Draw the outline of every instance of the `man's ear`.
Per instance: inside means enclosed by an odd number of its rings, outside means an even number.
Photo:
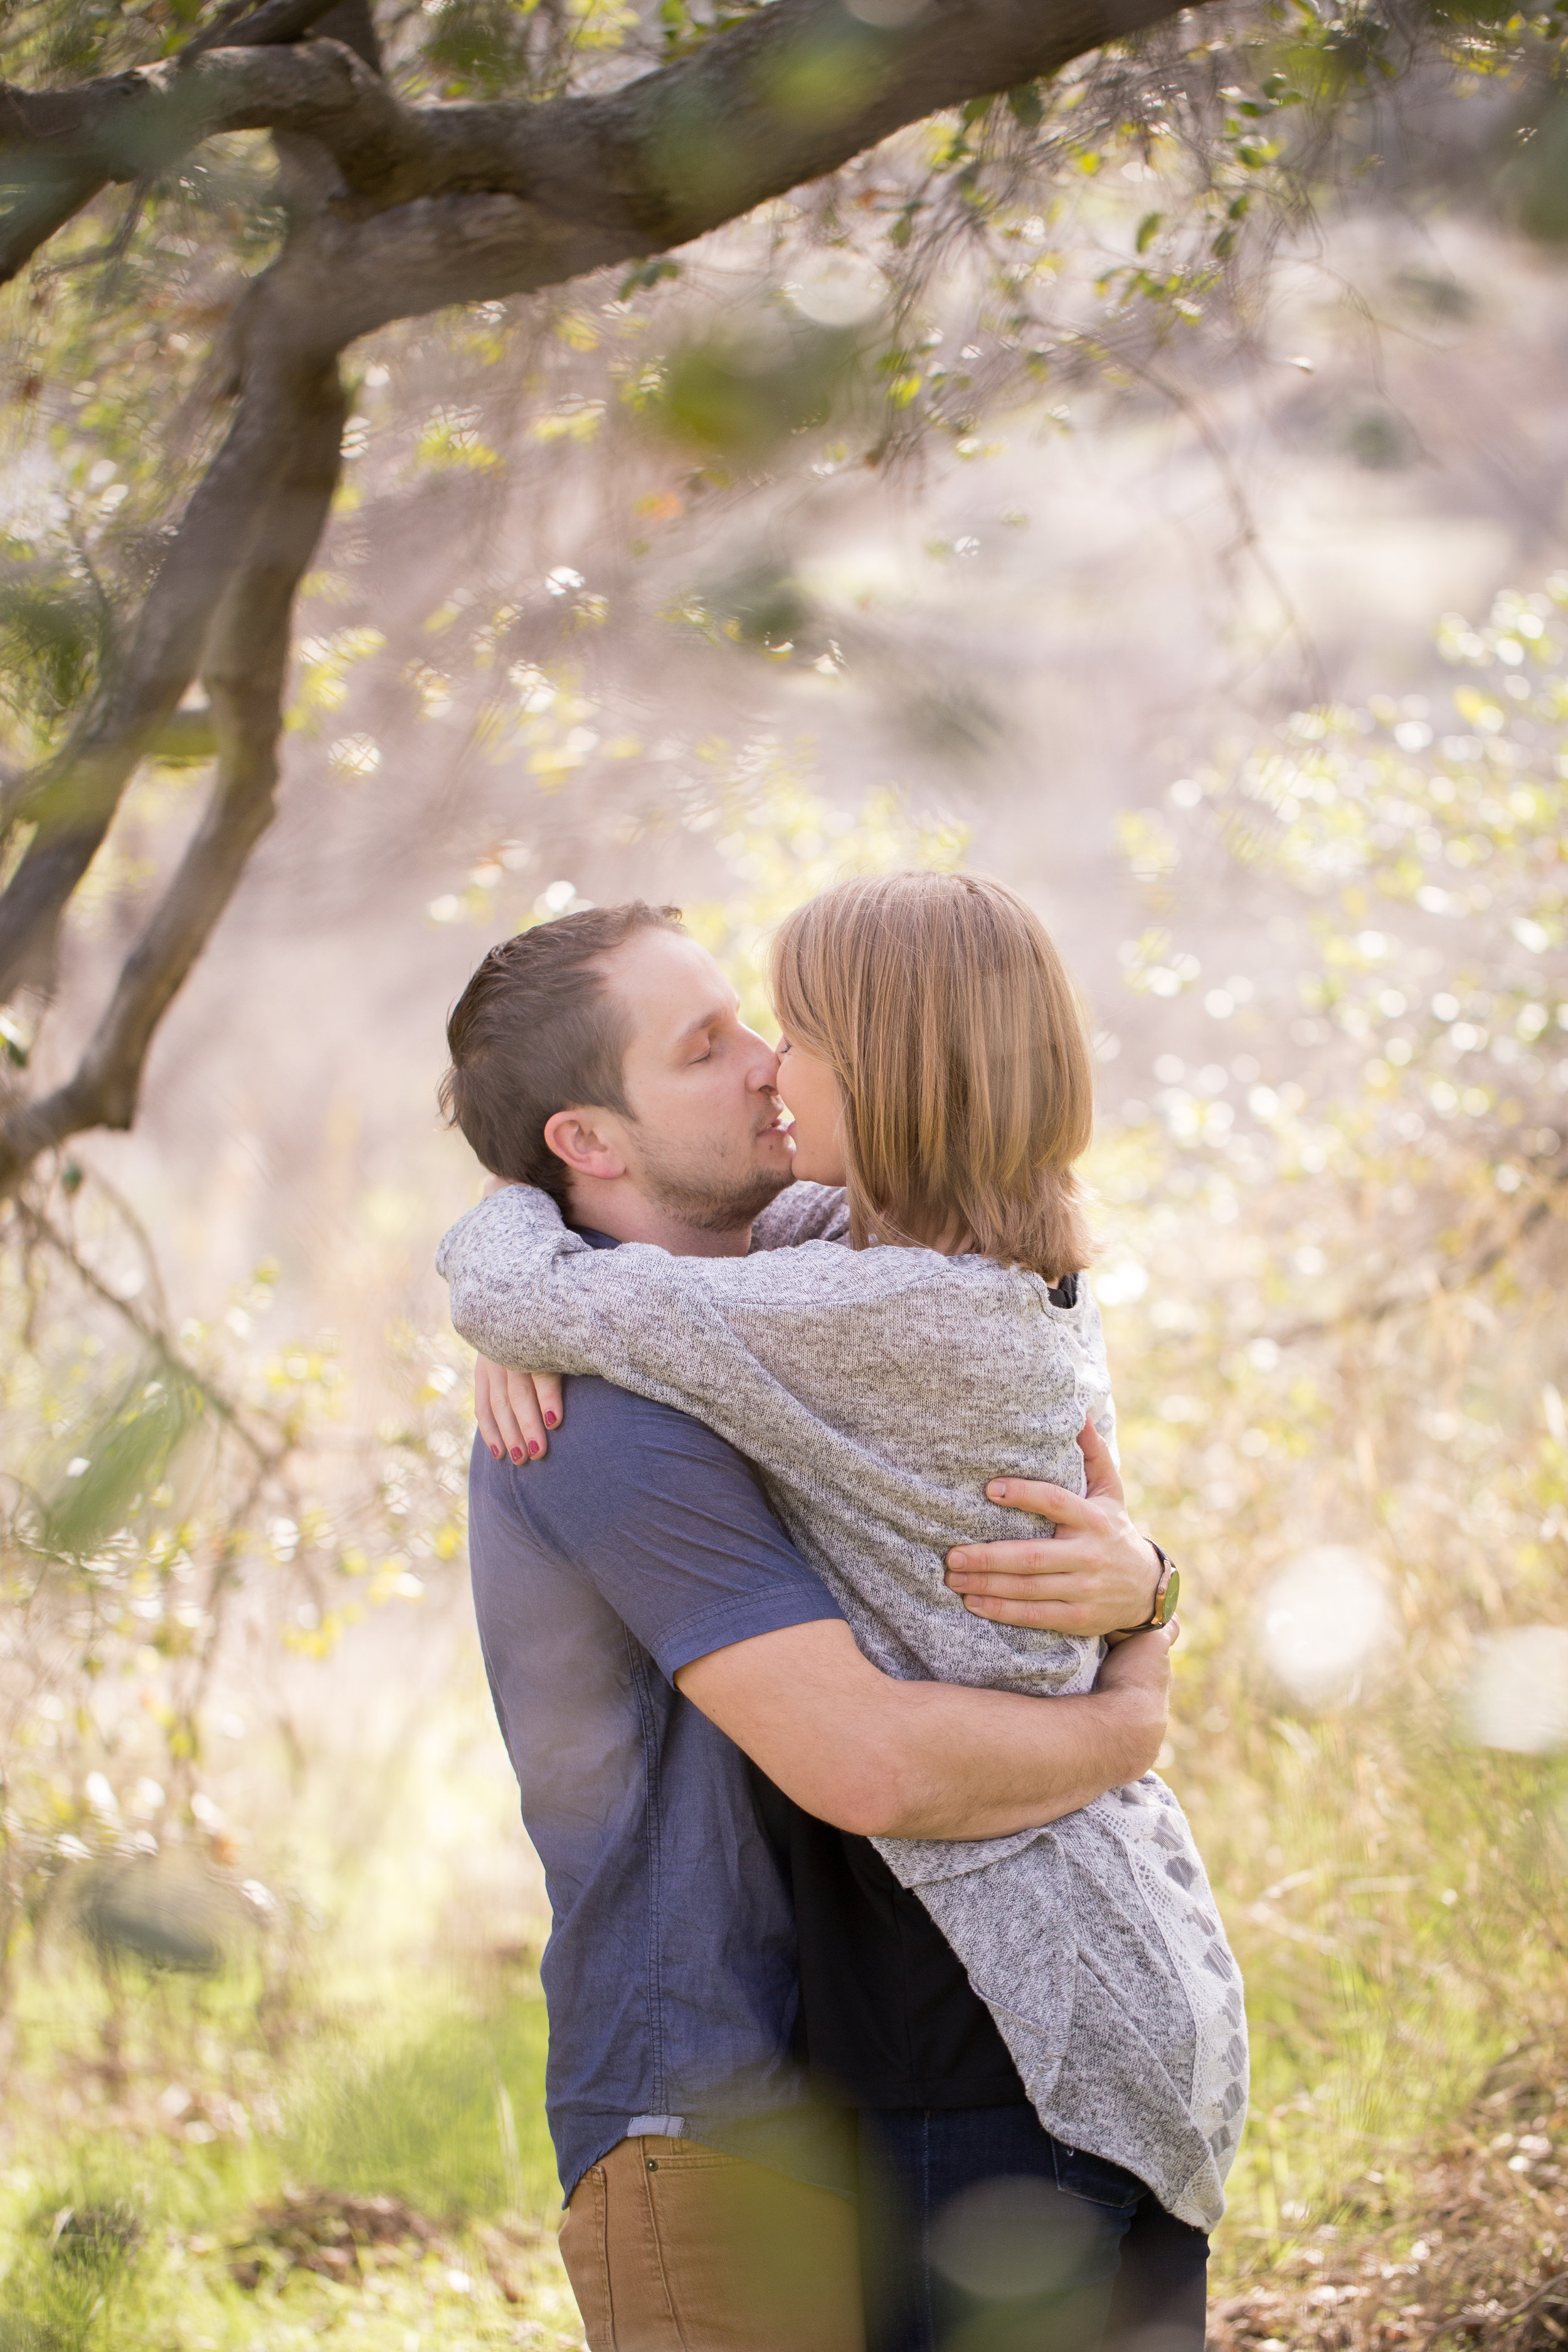
[[[614,1133],[615,1121],[608,1114],[591,1108],[579,1108],[554,1113],[542,1129],[544,1143],[574,1174],[603,1181],[612,1181],[626,1173],[626,1162]]]

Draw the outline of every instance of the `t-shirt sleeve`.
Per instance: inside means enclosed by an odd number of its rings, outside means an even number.
[[[842,1618],[838,1604],[780,1527],[751,1466],[732,1447],[702,1424],[664,1404],[621,1391],[572,1384],[564,1429],[545,1462],[510,1475],[530,1481],[530,1517],[547,1523],[555,1549],[584,1572],[671,1681],[681,1667],[715,1650],[795,1624]]]

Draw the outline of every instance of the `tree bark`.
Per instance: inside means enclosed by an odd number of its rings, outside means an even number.
[[[268,0],[249,15],[243,7],[221,12],[218,21],[164,67],[110,78],[70,91],[34,93],[0,81],[0,164],[19,193],[0,215],[0,285],[9,281],[37,249],[112,180],[142,176],[148,168],[163,168],[159,125],[147,107],[148,93],[159,86],[177,91],[179,72],[220,40],[230,50],[295,42],[319,20],[334,18],[334,32],[378,69],[380,61],[366,0]],[[83,116],[99,123],[102,154],[84,156],[80,152]],[[201,116],[188,102],[184,109],[184,136],[175,131],[168,161],[190,142],[189,123]]]
[[[1084,53],[1182,12],[1159,0],[931,0],[907,26],[882,29],[861,21],[841,0],[777,0],[686,58],[604,97],[405,105],[342,43],[316,40],[299,47],[209,49],[184,70],[168,63],[62,93],[3,92],[0,150],[16,166],[43,156],[105,180],[142,176],[216,131],[294,130],[326,145],[344,175],[341,217],[351,219],[456,193],[513,196],[562,224],[616,240],[622,255],[683,244],[777,195],[833,171],[872,144],[935,111],[1054,74]]]
[[[119,658],[98,710],[21,803],[16,814],[37,828],[0,901],[0,1000],[24,982],[44,986],[49,978],[61,914],[100,845],[129,779],[151,741],[169,721],[196,675],[210,623],[229,582],[246,564],[252,536],[285,474],[300,416],[298,380],[329,381],[321,361],[302,361],[284,338],[263,329],[249,333],[244,386],[230,432],[195,493],[145,601],[130,648]]]

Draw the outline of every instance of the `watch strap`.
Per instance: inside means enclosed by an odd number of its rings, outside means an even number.
[[[1180,1589],[1180,1575],[1173,1562],[1156,1540],[1150,1536],[1147,1539],[1160,1562],[1160,1574],[1154,1594],[1151,1613],[1142,1630],[1162,1629],[1169,1623],[1176,1609]]]

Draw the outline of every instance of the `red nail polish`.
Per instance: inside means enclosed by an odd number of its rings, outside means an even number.
[[[547,1411],[543,1416],[546,1426],[552,1429],[557,1425],[558,1416],[553,1411]]]
[[[518,1448],[511,1448],[510,1453],[510,1457],[514,1464],[521,1464],[523,1458],[521,1450]]]
[[[502,1457],[502,1449],[498,1445],[492,1445],[489,1449],[495,1460],[500,1461]]]
[[[530,1439],[528,1447],[528,1451],[531,1457],[536,1457],[540,1454],[542,1448],[539,1442]]]

